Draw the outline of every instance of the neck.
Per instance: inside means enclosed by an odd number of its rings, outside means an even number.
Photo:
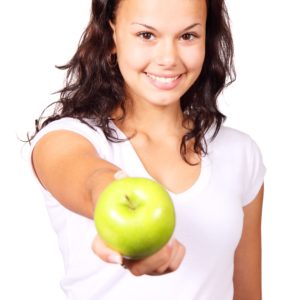
[[[133,133],[137,134],[141,133],[157,137],[161,137],[169,135],[177,135],[182,136],[183,132],[185,131],[182,125],[183,115],[180,106],[180,102],[167,106],[160,106],[152,105],[148,103],[140,103],[132,105],[132,102],[128,103],[125,107],[126,111],[126,116],[124,120],[117,123],[120,128],[129,135]],[[119,115],[118,113],[115,115]]]

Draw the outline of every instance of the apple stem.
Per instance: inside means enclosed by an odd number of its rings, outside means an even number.
[[[128,195],[125,195],[125,197],[128,203],[129,207],[133,210],[135,210],[136,207],[135,206],[131,200]]]

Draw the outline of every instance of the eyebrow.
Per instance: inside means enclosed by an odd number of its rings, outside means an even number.
[[[145,27],[151,30],[158,31],[157,29],[149,25],[141,23],[134,22],[130,24],[133,25],[140,25]],[[189,30],[196,26],[202,26],[202,24],[200,23],[195,23],[191,25],[182,30],[183,31]]]

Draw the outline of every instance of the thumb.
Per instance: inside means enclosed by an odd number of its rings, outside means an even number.
[[[122,264],[123,260],[121,255],[108,247],[107,247],[98,235],[96,235],[92,244],[92,249],[96,255],[102,259],[104,261],[108,263]]]

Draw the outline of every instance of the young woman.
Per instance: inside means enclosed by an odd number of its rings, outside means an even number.
[[[42,185],[50,217],[58,236],[66,271],[61,285],[69,299],[91,300],[108,299],[197,299],[202,300],[261,299],[261,239],[260,235],[264,169],[259,149],[248,135],[222,125],[225,117],[217,108],[217,97],[226,85],[234,81],[233,48],[226,7],[223,0],[121,0],[117,1],[93,0],[91,19],[74,56],[66,66],[68,79],[54,113],[43,122],[38,122],[37,131],[32,141],[32,163],[37,177]],[[150,257],[136,261],[126,260],[105,245],[96,234],[93,218],[94,209],[98,198],[104,188],[124,172],[129,176],[152,178],[160,183],[169,191],[175,206],[177,219],[174,237],[165,247]]]

